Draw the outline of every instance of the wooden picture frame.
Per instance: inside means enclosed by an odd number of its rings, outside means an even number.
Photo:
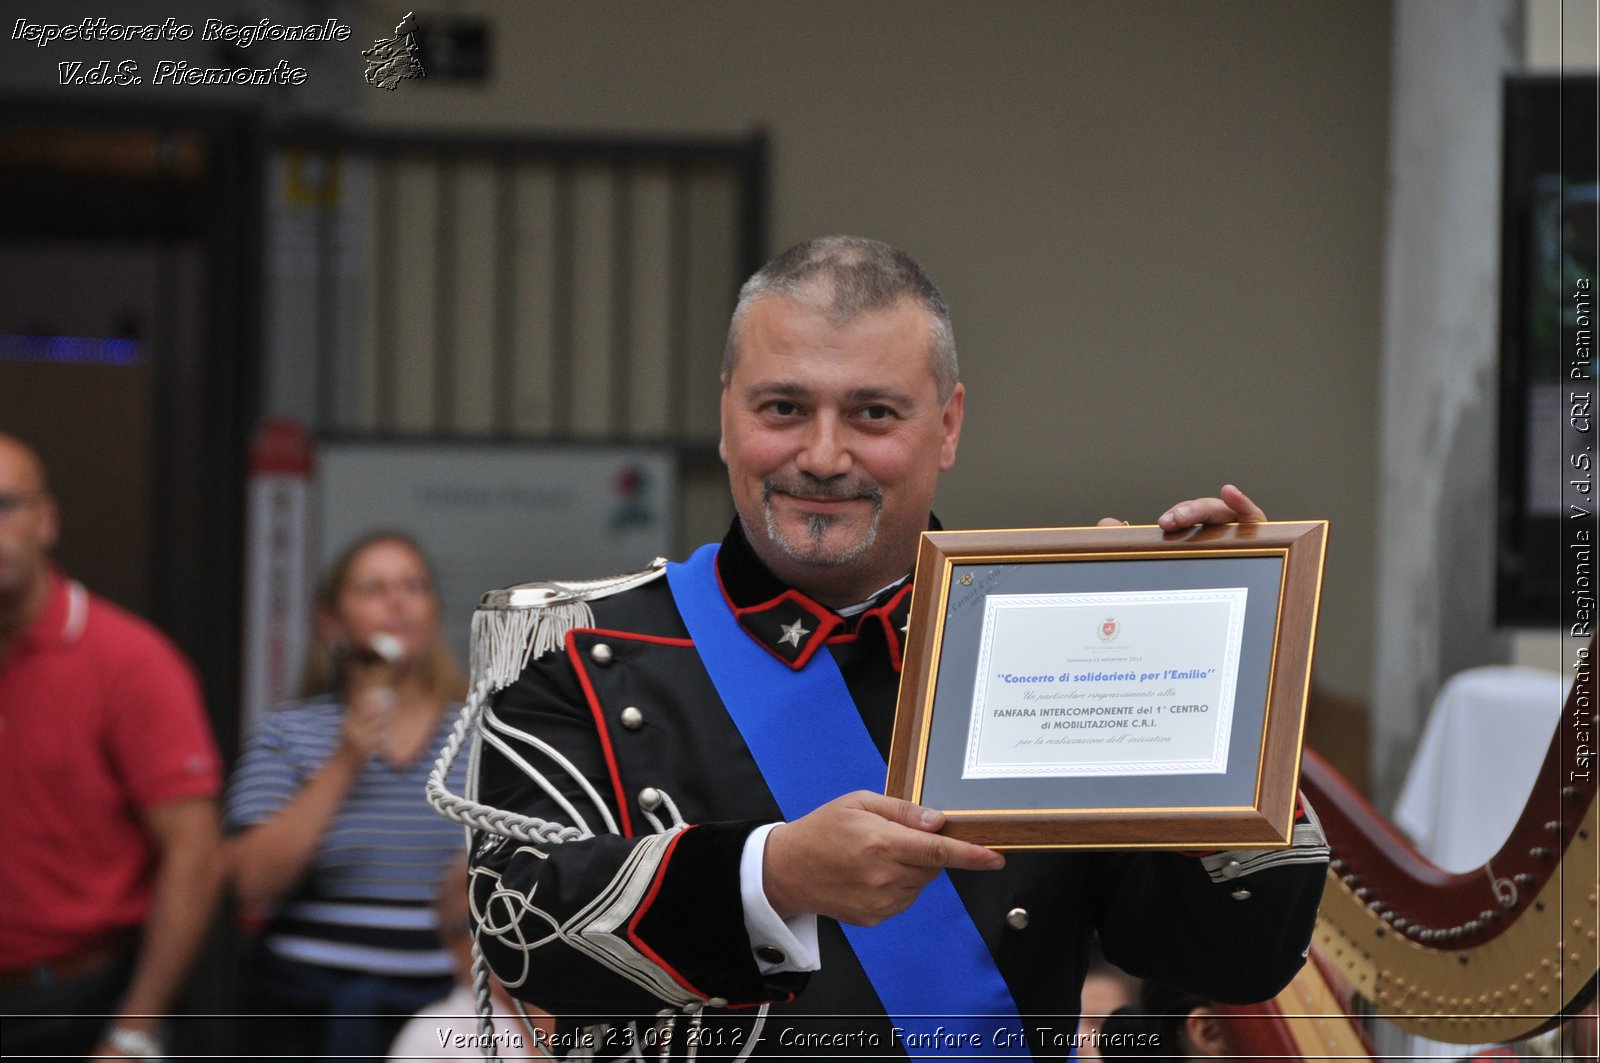
[[[1223,525],[1168,534],[1153,526],[925,532],[920,546],[885,793],[945,811],[949,835],[997,848],[1270,849],[1290,842],[1327,534],[1326,521]],[[1016,673],[1003,667],[1005,661],[1026,662]]]

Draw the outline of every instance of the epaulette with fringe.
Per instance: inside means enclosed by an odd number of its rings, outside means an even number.
[[[665,574],[667,560],[658,556],[646,569],[621,575],[591,580],[532,582],[484,593],[471,621],[470,679],[474,690],[487,678],[493,691],[501,689],[515,681],[531,660],[561,646],[568,631],[593,625],[594,617],[588,603],[654,581]]]

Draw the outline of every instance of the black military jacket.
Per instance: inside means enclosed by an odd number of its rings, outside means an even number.
[[[594,623],[566,633],[563,649],[539,656],[498,696],[485,723],[478,798],[486,804],[567,824],[578,814],[594,837],[546,847],[480,835],[473,860],[473,898],[484,955],[516,996],[567,1019],[555,1044],[558,1055],[589,1038],[602,1058],[637,1045],[655,1053],[664,1037],[706,1059],[736,1056],[760,1036],[754,1057],[901,1054],[879,1001],[836,922],[819,917],[820,972],[761,976],[744,923],[738,864],[749,831],[782,817],[745,745],[721,704],[680,619],[664,577],[592,602]],[[1285,985],[1304,961],[1328,856],[1314,821],[1300,821],[1294,848],[1278,852],[1200,857],[1154,852],[1015,852],[999,872],[950,872],[950,877],[1010,988],[1036,1058],[1063,1058],[1075,1027],[1089,935],[1098,930],[1107,958],[1125,969],[1231,1003],[1267,999]],[[747,634],[797,667],[819,652],[832,652],[879,751],[889,743],[910,581],[882,592],[866,611],[846,620],[778,581],[753,554],[735,522],[717,559],[723,589]],[[923,942],[928,964],[940,964],[940,941]],[[816,756],[827,756],[828,735],[817,735]]]

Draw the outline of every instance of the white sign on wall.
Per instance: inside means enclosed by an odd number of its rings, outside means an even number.
[[[670,452],[645,448],[434,443],[323,442],[317,454],[318,534],[316,538],[319,573],[347,543],[374,530],[396,530],[416,538],[435,563],[445,635],[464,667],[472,612],[482,592],[527,581],[600,577],[636,570],[673,550],[677,460]]]

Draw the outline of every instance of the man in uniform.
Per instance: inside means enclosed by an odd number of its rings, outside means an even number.
[[[63,576],[48,561],[56,539],[57,511],[37,455],[21,441],[0,432],[0,831],[6,849],[0,860],[0,1010],[8,1014],[0,1039],[6,1057],[40,1054],[56,1058],[161,1055],[157,1023],[180,989],[206,929],[223,878],[217,809],[220,765],[191,667],[158,631]]]
[[[996,852],[939,835],[941,813],[880,795],[910,600],[910,576],[939,475],[954,464],[965,409],[947,308],[931,282],[905,253],[859,237],[829,237],[786,251],[746,283],[731,322],[723,372],[721,449],[738,515],[723,542],[683,563],[596,585],[545,585],[542,607],[520,610],[511,591],[478,644],[499,694],[484,719],[479,801],[522,816],[523,840],[480,834],[471,871],[480,942],[495,971],[517,996],[570,1019],[556,1047],[594,1047],[602,1056],[670,1046],[699,1056],[936,1055],[1065,1057],[1071,1048],[1090,933],[1098,929],[1107,957],[1131,972],[1178,982],[1219,1000],[1259,1000],[1278,992],[1303,962],[1328,854],[1313,820],[1300,818],[1293,848],[1271,853]],[[1181,503],[1160,519],[1165,529],[1263,518],[1242,492],[1226,487],[1222,496]],[[540,821],[576,827],[562,844],[544,844]]]

